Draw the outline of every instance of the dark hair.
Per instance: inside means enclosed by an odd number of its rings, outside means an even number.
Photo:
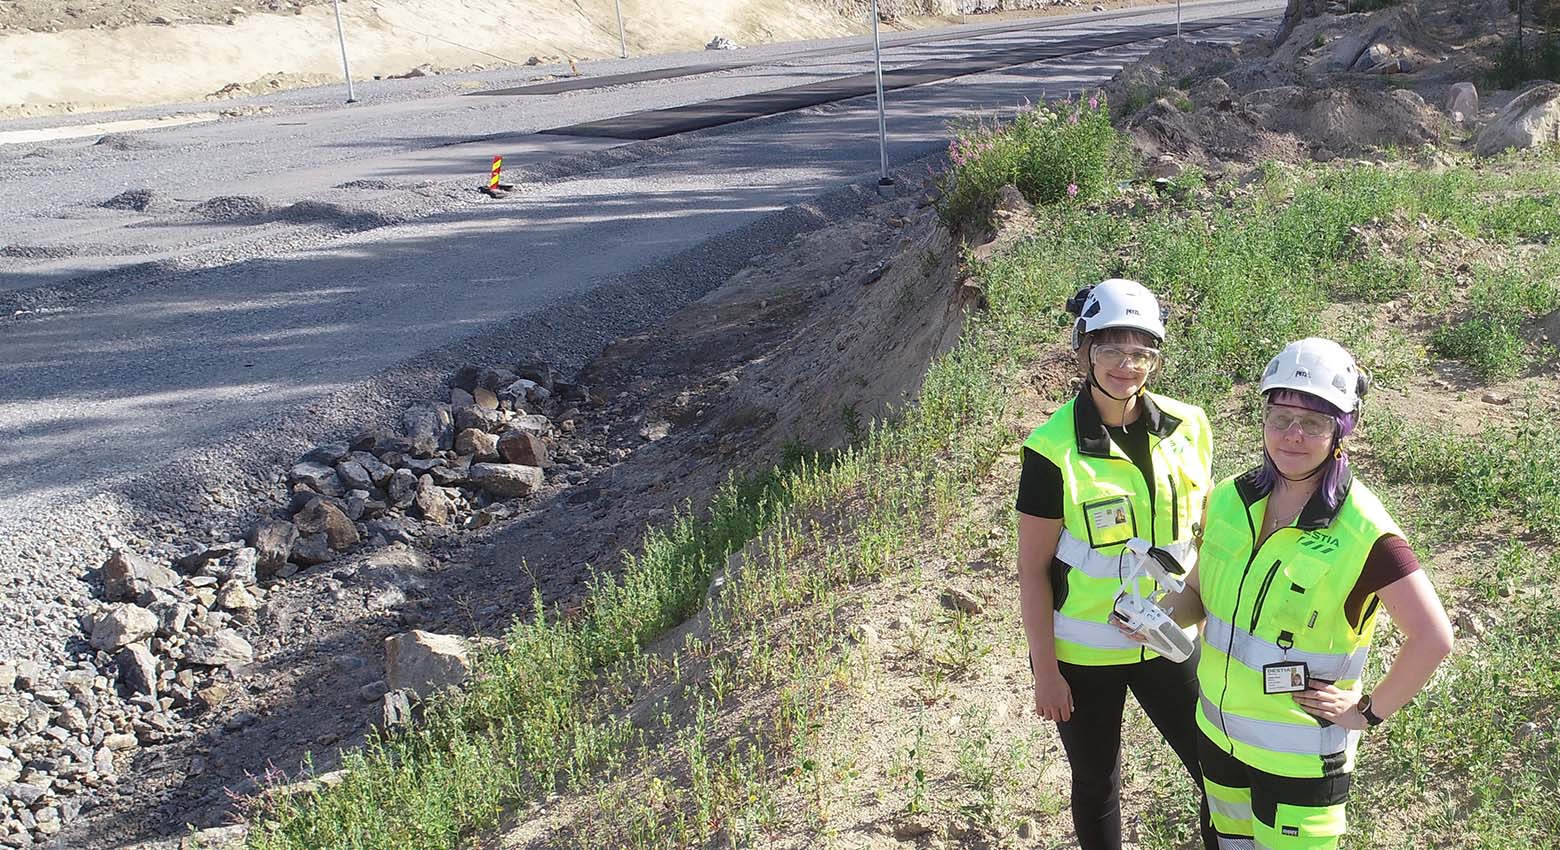
[[[1161,341],[1148,332],[1136,328],[1124,327],[1112,327],[1103,329],[1087,334],[1085,338],[1090,343],[1116,344],[1127,343],[1157,348],[1161,346]]]
[[[1296,391],[1280,389],[1267,394],[1266,404],[1278,404],[1299,407],[1331,416],[1336,420],[1336,426],[1331,451],[1337,448],[1341,440],[1353,432],[1356,422],[1355,413],[1345,414],[1332,404],[1314,396]],[[1347,452],[1341,455],[1327,458],[1323,463],[1319,490],[1329,509],[1336,509],[1343,498],[1342,483],[1349,468]],[[1269,494],[1281,476],[1267,451],[1264,441],[1263,465],[1255,481],[1258,491],[1263,495]]]

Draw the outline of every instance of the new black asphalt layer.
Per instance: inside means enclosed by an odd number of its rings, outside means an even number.
[[[813,83],[676,107],[642,112],[540,131],[544,134],[646,141],[866,95],[875,92],[875,74],[866,73]],[[1076,55],[1171,36],[1177,31],[1173,23],[1084,36],[999,51],[982,56],[934,60],[883,72],[883,90],[891,91],[1002,68]],[[1254,20],[1253,16],[1229,16],[1182,24],[1183,34]]]

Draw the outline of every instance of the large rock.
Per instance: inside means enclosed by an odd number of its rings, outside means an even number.
[[[546,416],[538,414],[529,414],[515,417],[509,423],[510,429],[523,431],[544,437],[552,431],[552,425]]]
[[[301,535],[292,550],[291,559],[294,563],[304,566],[312,566],[330,561],[334,557],[327,535],[323,533]],[[277,572],[277,577],[286,577],[288,570],[281,570]]]
[[[420,478],[415,497],[415,503],[420,515],[425,521],[439,525],[448,524],[450,509],[449,501],[441,488],[436,485],[431,475],[424,475]]]
[[[1447,114],[1461,114],[1465,120],[1471,120],[1477,115],[1479,107],[1479,98],[1477,90],[1474,84],[1470,82],[1460,82],[1451,86],[1448,93],[1446,105]]]
[[[290,522],[267,519],[258,523],[251,532],[247,541],[257,554],[256,566],[257,578],[271,578],[286,565],[299,536],[296,526]]]
[[[457,436],[454,444],[456,452],[461,455],[470,455],[480,462],[492,461],[498,459],[498,436],[476,428],[468,428],[461,431]]]
[[[502,498],[524,497],[529,495],[542,486],[544,479],[543,470],[539,467],[516,464],[502,464],[480,463],[471,467],[468,477],[472,484],[487,493]]]
[[[340,460],[348,453],[349,445],[342,443],[319,445],[305,454],[299,459],[299,463],[310,463],[331,467]]]
[[[115,549],[102,567],[101,573],[104,586],[104,598],[112,602],[137,600],[144,594],[154,589],[166,589],[178,586],[180,582],[178,574],[164,566],[152,562],[124,549]]]
[[[92,647],[111,653],[131,643],[147,640],[156,634],[159,623],[158,617],[148,610],[133,604],[123,604],[115,607],[95,623],[90,639]]]
[[[338,551],[346,549],[357,544],[360,540],[357,529],[342,509],[324,499],[315,499],[294,517],[294,522],[301,535],[324,534],[331,549]]]
[[[514,372],[520,378],[534,382],[550,392],[554,389],[557,374],[538,351],[523,357],[516,365]]]
[[[221,629],[211,635],[192,638],[185,647],[185,657],[190,663],[203,666],[222,666],[251,663],[254,658],[253,648],[239,633],[230,629]]]
[[[344,495],[345,489],[334,468],[320,463],[308,462],[301,462],[292,467],[289,476],[291,482],[304,485],[319,494],[337,497]]]
[[[454,426],[461,431],[472,429],[485,432],[491,432],[501,428],[504,422],[504,416],[500,411],[483,407],[477,404],[462,406],[454,411]]]
[[[192,604],[174,600],[155,601],[148,609],[158,618],[157,632],[159,636],[166,637],[181,635],[186,631],[189,619],[194,613],[195,609]]]
[[[158,676],[156,659],[145,644],[137,642],[123,647],[114,658],[118,668],[118,682],[131,694],[144,694],[156,700]]]
[[[365,467],[357,461],[348,459],[338,463],[335,468],[338,476],[344,485],[350,490],[370,491],[375,487],[375,482]]]
[[[410,506],[414,501],[419,480],[418,475],[410,469],[397,469],[394,474],[387,488],[387,494],[390,505],[403,509]]]
[[[1478,156],[1491,156],[1512,148],[1519,149],[1538,148],[1555,141],[1560,134],[1560,84],[1547,83],[1537,86],[1512,100],[1477,136],[1475,149]]]
[[[368,472],[373,484],[377,487],[382,487],[388,484],[395,471],[393,467],[385,463],[379,458],[367,451],[354,451],[347,457],[352,461],[356,462]]]
[[[200,575],[214,577],[220,582],[235,580],[250,584],[256,583],[258,579],[259,552],[251,547],[243,546],[222,559],[209,563],[200,571]]]
[[[439,423],[437,412],[433,405],[414,405],[402,414],[402,431],[406,438],[411,441],[412,453],[421,457],[427,457],[437,451]]]
[[[463,684],[471,673],[468,645],[460,636],[433,633],[415,630],[385,639],[386,665],[386,683],[390,691],[409,690],[420,696],[426,696],[438,690]]]
[[[506,463],[537,467],[545,467],[549,462],[547,445],[541,437],[530,431],[516,429],[507,432],[498,440],[497,451]]]

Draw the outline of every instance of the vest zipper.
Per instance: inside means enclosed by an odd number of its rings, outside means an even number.
[[[1258,593],[1251,616],[1249,633],[1255,635],[1259,616],[1272,583],[1281,564],[1281,560],[1276,560],[1270,569]]]
[[[1179,525],[1179,504],[1178,493],[1175,481],[1174,470],[1169,470],[1166,479],[1170,486],[1170,503],[1172,511],[1172,537],[1170,543],[1174,543],[1180,539]]]

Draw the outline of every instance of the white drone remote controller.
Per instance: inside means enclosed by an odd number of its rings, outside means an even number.
[[[1183,590],[1185,570],[1169,552],[1151,546],[1148,541],[1134,537],[1127,541],[1126,550],[1137,561],[1126,575],[1115,601],[1113,615],[1121,625],[1141,635],[1149,648],[1177,663],[1187,660],[1195,649],[1195,641],[1174,622],[1169,613],[1154,602],[1164,591],[1152,592],[1148,598],[1140,593],[1138,580],[1143,574],[1153,578],[1161,588],[1176,592]]]

